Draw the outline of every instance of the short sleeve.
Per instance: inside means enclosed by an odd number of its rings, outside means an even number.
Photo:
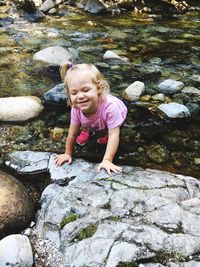
[[[80,125],[80,113],[78,109],[72,107],[71,110],[71,121],[70,121],[72,125]]]
[[[127,108],[124,106],[123,108],[119,108],[119,104],[118,106],[117,103],[114,102],[109,104],[106,109],[106,117],[107,125],[108,129],[112,129],[120,126],[124,123],[127,113]]]

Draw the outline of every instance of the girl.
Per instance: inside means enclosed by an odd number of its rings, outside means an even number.
[[[127,114],[127,109],[123,102],[109,93],[109,85],[103,76],[95,66],[91,64],[78,64],[74,65],[66,62],[60,69],[61,77],[63,80],[68,91],[69,99],[69,103],[71,107],[71,120],[68,135],[66,139],[66,146],[65,153],[55,157],[55,162],[58,167],[65,162],[72,163],[72,156],[74,143],[76,142],[80,145],[84,145],[90,138],[90,134],[94,133],[101,134],[97,140],[98,143],[103,144],[107,143],[106,150],[102,161],[97,168],[98,173],[103,167],[110,175],[111,171],[116,173],[121,172],[122,168],[112,163],[119,144],[120,126],[123,124]],[[107,136],[101,136],[106,130]],[[82,130],[77,138],[80,129]]]

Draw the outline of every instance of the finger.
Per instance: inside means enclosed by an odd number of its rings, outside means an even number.
[[[97,171],[98,172],[100,172],[101,168],[100,164],[99,166],[98,164]]]
[[[69,159],[68,162],[69,166],[72,162],[72,159]]]
[[[59,159],[55,160],[55,165],[58,166],[59,162],[58,164],[59,161],[57,160]]]
[[[122,168],[117,166],[114,166],[111,170],[115,173],[120,173],[122,170]]]
[[[110,175],[111,173],[111,169],[109,168],[105,168],[108,174]]]

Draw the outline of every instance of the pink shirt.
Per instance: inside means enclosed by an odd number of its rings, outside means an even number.
[[[71,109],[71,124],[75,125],[79,125],[84,129],[94,132],[100,131],[106,129],[106,128],[111,129],[118,127],[122,125],[127,115],[127,109],[125,105],[121,100],[116,97],[109,94],[110,95],[106,95],[105,100],[101,101],[99,105],[97,112],[93,115],[89,117],[86,117],[80,109],[73,107]]]

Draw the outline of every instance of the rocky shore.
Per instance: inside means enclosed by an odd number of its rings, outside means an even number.
[[[199,256],[200,238],[198,234],[199,230],[199,212],[200,184],[198,180],[192,177],[173,174],[161,171],[124,166],[122,174],[109,175],[105,172],[97,173],[94,164],[79,159],[74,161],[72,165],[65,164],[60,167],[55,167],[53,159],[56,154],[27,151],[23,152],[19,151],[11,154],[9,159],[6,163],[9,168],[21,175],[35,174],[35,179],[40,171],[50,173],[50,183],[43,192],[40,200],[41,208],[37,213],[35,224],[28,228],[20,238],[23,239],[24,235],[28,236],[33,248],[31,258],[30,253],[24,253],[26,257],[19,256],[16,250],[12,250],[12,257],[17,259],[21,266],[31,266],[31,259],[37,267],[42,266],[60,267],[75,266],[137,266],[154,267],[169,266],[178,267],[199,266]],[[8,246],[11,241],[19,242],[15,236],[9,236],[0,241],[0,246]],[[10,262],[8,252],[0,255],[0,259]],[[25,245],[28,240],[24,238]],[[29,250],[28,243],[25,247]]]

